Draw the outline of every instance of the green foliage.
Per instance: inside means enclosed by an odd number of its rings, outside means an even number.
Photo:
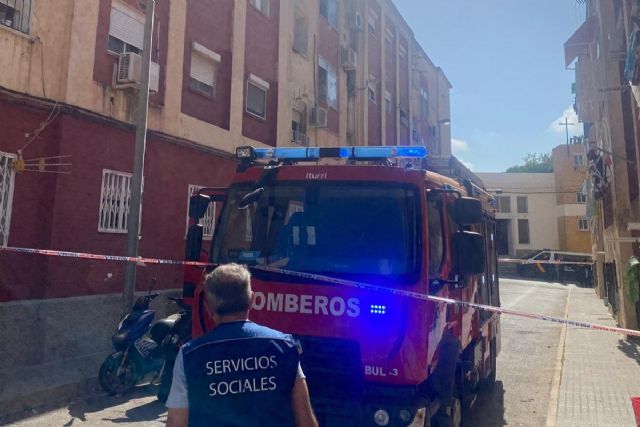
[[[523,164],[511,167],[506,170],[506,172],[511,173],[549,173],[553,172],[553,161],[550,153],[529,153],[523,159]]]

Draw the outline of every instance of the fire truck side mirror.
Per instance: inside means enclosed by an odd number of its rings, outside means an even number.
[[[467,225],[477,224],[481,223],[483,218],[482,207],[480,200],[470,197],[461,197],[455,200],[453,208],[453,217],[457,224],[462,226]]]
[[[203,226],[200,224],[192,224],[188,229],[186,241],[185,260],[190,261],[199,261],[201,254],[203,238]]]
[[[190,198],[189,209],[189,218],[202,219],[212,199],[207,195],[201,194],[196,194]]]
[[[463,276],[484,273],[486,264],[485,244],[482,234],[469,231],[458,231],[455,235],[453,241],[453,247],[454,251],[453,256],[453,265],[455,273]]]

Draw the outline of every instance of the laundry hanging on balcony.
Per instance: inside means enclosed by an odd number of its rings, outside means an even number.
[[[612,161],[611,156],[607,154],[603,157],[602,153],[596,148],[591,148],[587,154],[587,157],[589,161],[589,175],[592,185],[592,190],[594,199],[602,199],[606,190],[609,188],[609,178],[611,175],[611,171]]]
[[[640,84],[640,66],[638,68],[640,56],[640,30],[637,29],[634,23],[634,30],[630,33],[626,58],[624,72],[624,76],[632,85],[636,85]]]

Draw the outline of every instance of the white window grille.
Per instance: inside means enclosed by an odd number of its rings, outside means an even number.
[[[574,165],[575,167],[579,167],[584,166],[584,155],[580,154],[574,154]]]
[[[127,233],[127,224],[130,205],[131,189],[131,178],[132,174],[105,169],[103,169],[99,219],[98,232]]]
[[[12,167],[13,160],[15,159],[15,156],[11,154],[0,152],[0,246],[6,246],[8,242],[13,196],[14,183],[15,173]]]
[[[216,203],[212,201],[209,205],[205,213],[204,217],[200,219],[200,223],[203,227],[203,237],[207,239],[212,238],[215,228],[216,214]],[[189,185],[188,187],[187,210],[186,220],[187,226],[187,230],[188,232],[189,220],[189,216],[188,211],[190,198],[195,194],[201,189],[205,186]]]

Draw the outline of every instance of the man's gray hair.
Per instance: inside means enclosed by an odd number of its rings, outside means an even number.
[[[248,311],[251,304],[251,274],[245,266],[234,263],[230,263],[219,266],[206,276],[205,281],[205,287],[208,300],[212,309],[217,315],[221,316]]]

